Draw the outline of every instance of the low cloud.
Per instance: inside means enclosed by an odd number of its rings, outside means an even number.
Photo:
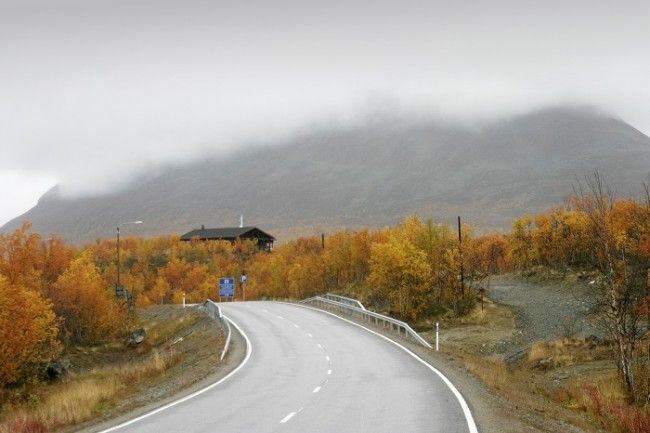
[[[102,192],[123,186],[137,174],[155,165],[186,162],[207,153],[223,155],[249,143],[271,143],[311,125],[354,123],[374,112],[391,111],[469,122],[517,114],[547,105],[584,104],[596,106],[624,119],[647,134],[650,130],[650,58],[647,54],[649,4],[637,0],[602,6],[584,1],[529,2],[525,1],[465,2],[414,2],[348,1],[321,2],[149,1],[0,0],[4,12],[0,16],[0,150],[0,172],[34,173],[62,183],[69,194]]]

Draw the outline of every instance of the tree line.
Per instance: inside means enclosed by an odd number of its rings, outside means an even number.
[[[245,299],[302,299],[329,291],[357,298],[377,310],[424,327],[443,314],[463,315],[471,310],[487,275],[544,266],[566,273],[582,269],[594,273],[593,295],[604,323],[609,329],[622,378],[632,399],[650,399],[650,340],[646,335],[650,320],[648,270],[650,263],[650,193],[646,183],[644,199],[616,198],[598,173],[577,184],[573,196],[566,204],[537,215],[516,218],[509,233],[477,234],[472,226],[464,224],[460,243],[455,227],[409,216],[396,226],[378,229],[346,230],[327,235],[324,247],[320,237],[299,238],[277,246],[272,253],[259,251],[253,242],[198,241],[182,242],[176,235],[151,238],[132,237],[121,240],[121,282],[129,289],[134,307],[171,303],[199,302],[207,298],[218,298],[218,277],[247,275]],[[115,239],[99,240],[77,249],[56,237],[44,238],[26,224],[14,232],[0,237],[0,387],[37,377],[39,367],[72,345],[97,344],[121,337],[129,327],[132,310],[114,291],[117,274]],[[461,264],[466,281],[460,282]]]

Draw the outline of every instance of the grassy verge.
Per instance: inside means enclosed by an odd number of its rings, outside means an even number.
[[[616,366],[607,343],[585,338],[564,338],[553,341],[541,341],[528,345],[520,352],[512,348],[518,337],[513,313],[506,307],[489,303],[484,311],[480,311],[480,306],[467,317],[445,323],[441,349],[463,364],[465,368],[496,394],[505,398],[516,407],[540,415],[540,419],[551,417],[562,420],[587,432],[604,431],[622,433],[650,433],[650,408],[627,404],[617,376]],[[433,340],[433,335],[427,334],[428,339]],[[543,425],[537,425],[542,431]]]
[[[194,380],[184,376],[184,364],[196,363],[195,355],[201,353],[198,346],[207,342],[215,346],[202,357],[206,364],[218,365],[218,354],[224,340],[219,330],[200,313],[171,306],[151,308],[140,312],[139,324],[148,332],[145,341],[136,347],[129,347],[121,342],[99,347],[78,347],[67,354],[72,364],[71,372],[58,382],[27,385],[13,394],[4,406],[0,420],[0,433],[42,433],[69,428],[92,419],[118,414],[128,408],[171,393]]]

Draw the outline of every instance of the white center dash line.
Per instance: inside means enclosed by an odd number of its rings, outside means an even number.
[[[329,356],[325,356],[326,361],[330,362],[328,361],[330,361],[330,357]]]
[[[300,326],[296,324],[294,324],[292,325],[296,328],[300,328]]]
[[[317,393],[321,390],[321,386],[317,386],[313,391],[313,393]]]
[[[313,338],[313,335],[311,333],[307,333],[307,335],[311,338]]]
[[[321,344],[317,344],[317,347],[321,349],[323,348]]]
[[[330,369],[328,370],[327,371],[327,375],[331,375],[332,374],[332,370]]]
[[[283,418],[280,422],[281,423],[285,423],[289,421],[292,417],[296,415],[296,412],[291,412]]]

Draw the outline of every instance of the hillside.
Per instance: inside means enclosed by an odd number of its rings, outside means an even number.
[[[237,225],[239,213],[244,212],[247,225],[258,225],[285,238],[297,233],[308,233],[331,227],[377,226],[393,223],[410,212],[444,221],[461,214],[467,221],[485,228],[508,227],[511,219],[524,213],[540,211],[563,201],[571,193],[574,180],[598,168],[622,195],[635,193],[650,169],[650,138],[624,122],[584,108],[553,108],[472,128],[431,121],[410,122],[386,119],[347,129],[316,130],[282,143],[243,150],[226,157],[207,156],[190,164],[146,174],[128,188],[110,195],[67,199],[58,194],[56,188],[45,194],[34,208],[2,227],[2,231],[12,230],[24,220],[30,220],[38,231],[58,234],[77,242],[112,236],[117,222],[142,218],[146,223],[136,229],[139,234],[181,233],[204,224],[208,226]]]

